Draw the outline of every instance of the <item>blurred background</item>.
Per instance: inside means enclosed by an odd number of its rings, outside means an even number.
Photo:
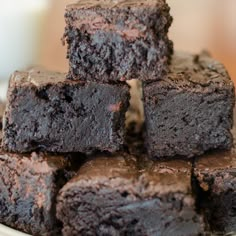
[[[7,25],[0,12],[0,81],[7,78],[10,70],[20,69],[23,63],[30,63],[25,59],[30,58],[32,64],[39,64],[48,69],[60,71],[67,71],[68,65],[66,58],[66,47],[63,47],[60,40],[63,34],[64,28],[64,11],[65,5],[77,1],[69,0],[3,0],[9,3],[14,1],[19,3],[26,2],[25,5],[29,6],[29,2],[43,2],[44,7],[37,6],[40,12],[34,12],[28,15],[31,20],[26,19],[21,21],[16,18],[15,21],[22,26],[17,26],[14,32],[17,36],[9,34],[9,38],[4,40],[6,45],[3,46],[4,42],[1,38],[6,29]],[[228,70],[233,80],[236,81],[236,13],[236,0],[226,0],[222,1],[216,0],[167,0],[171,8],[171,13],[174,19],[170,32],[170,38],[174,41],[175,49],[189,51],[194,53],[206,49],[217,59],[224,63]],[[0,96],[4,96],[4,84],[0,82]],[[22,25],[30,24],[26,30],[18,33],[18,28],[23,29]],[[15,48],[11,55],[7,56],[8,52],[6,49],[11,48]],[[19,66],[13,61],[20,56],[21,57]],[[11,14],[18,14],[16,10],[12,12],[12,4],[11,6]],[[15,43],[20,50],[18,50],[11,44]],[[13,29],[9,22],[8,31]],[[20,40],[20,34],[24,35],[24,39]],[[31,35],[26,34],[30,28]],[[19,15],[19,19],[23,19],[23,15]],[[17,43],[11,39],[12,38],[17,39]],[[28,53],[26,48],[31,49]],[[8,67],[8,71],[3,69]],[[34,51],[33,48],[39,49]],[[13,15],[10,19],[14,19]],[[23,47],[24,43],[27,47]],[[32,30],[37,27],[37,30]],[[36,35],[33,38],[32,34]],[[9,58],[6,61],[5,57]]]

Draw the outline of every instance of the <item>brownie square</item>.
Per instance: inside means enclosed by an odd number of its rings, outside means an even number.
[[[57,205],[57,216],[63,223],[63,229],[62,231],[64,236],[83,235],[130,235],[141,236],[145,235],[149,236],[154,235],[199,235],[204,232],[204,225],[202,217],[195,210],[195,201],[191,194],[191,164],[183,161],[166,163],[153,163],[150,161],[145,162],[144,159],[140,162],[135,157],[122,154],[118,154],[112,157],[99,156],[85,163],[79,171],[77,176],[67,183],[59,193]]]
[[[124,129],[125,115],[129,105],[129,86],[125,84],[107,84],[91,82],[71,81],[66,79],[64,74],[32,70],[28,72],[15,72],[10,81],[8,96],[8,101],[5,116],[3,140],[3,145],[4,149],[15,152],[29,152],[35,150],[54,152],[90,152],[95,150],[112,151],[120,150],[123,146],[125,133]]]
[[[66,25],[64,39],[68,45],[67,55],[70,67],[68,78],[73,80],[106,81],[122,81],[130,79],[151,80],[156,80],[162,78],[167,72],[170,57],[173,51],[173,47],[172,42],[167,38],[167,33],[172,21],[169,11],[170,10],[165,0],[145,0],[133,2],[133,0],[123,1],[114,1],[110,0],[92,1],[83,0],[75,4],[67,5],[65,15]]]
[[[232,145],[232,136],[230,131],[233,121],[233,109],[235,102],[234,86],[223,65],[213,59],[206,53],[202,53],[199,55],[192,55],[185,53],[176,53],[173,58],[171,67],[171,71],[166,78],[153,83],[145,84],[143,88],[144,94],[144,103],[146,126],[146,145],[150,156],[154,158],[171,157],[178,155],[186,157],[190,157],[201,154],[208,150],[215,149],[230,149]]]
[[[63,186],[73,173],[72,169],[75,165],[72,158],[60,156],[53,156],[33,153],[29,155],[15,154],[4,152],[0,149],[0,223],[24,232],[34,235],[47,236],[60,235],[61,227],[61,223],[56,218],[55,208],[56,206],[56,197],[60,188]]]
[[[216,233],[220,233],[223,235],[228,234],[226,233],[236,232],[236,151],[234,147],[231,151],[223,151],[221,152],[208,154],[207,156],[201,157],[197,159],[195,164],[194,173],[199,191],[199,204],[205,213],[206,221],[210,227],[211,230]]]

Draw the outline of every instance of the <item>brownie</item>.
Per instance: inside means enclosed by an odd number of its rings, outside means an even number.
[[[125,114],[129,105],[129,87],[125,84],[107,84],[91,82],[71,81],[66,79],[64,74],[34,70],[27,72],[15,72],[10,80],[8,95],[8,101],[5,116],[5,124],[3,128],[3,146],[5,150],[16,152],[28,152],[36,150],[54,152],[90,152],[95,150],[110,151],[112,152],[117,150],[122,149],[125,135]]]
[[[60,235],[61,227],[61,223],[56,218],[55,209],[56,211],[56,197],[60,188],[62,187],[71,176],[75,165],[70,157],[54,156],[34,153],[25,155],[19,154],[12,154],[5,152],[0,149],[0,223],[16,229],[33,235],[40,236]]]
[[[203,154],[205,151],[215,149],[230,149],[232,145],[232,136],[230,131],[233,121],[233,109],[235,101],[234,85],[225,69],[223,65],[213,59],[206,53],[202,53],[198,55],[176,52],[173,58],[171,66],[171,71],[168,76],[159,81],[151,83],[146,83],[143,88],[144,96],[144,103],[146,127],[146,144],[150,157],[155,158],[165,158],[177,156],[188,157]]]
[[[205,211],[206,220],[210,226],[211,230],[217,233],[225,233],[236,232],[236,151],[235,147],[228,151],[224,151],[215,153],[211,153],[206,156],[197,158],[195,162],[194,174],[199,191],[198,197],[200,207]],[[234,129],[234,136],[236,139],[236,126]]]
[[[123,154],[116,154],[113,158],[105,156],[96,157],[83,165],[76,176],[63,187],[58,196],[57,203],[57,216],[63,223],[63,236],[84,235],[133,235],[137,236],[179,235],[198,235],[204,232],[204,225],[202,217],[195,211],[195,201],[191,194],[191,164],[183,161],[166,163],[155,163]]]
[[[66,25],[64,37],[64,42],[66,41],[68,46],[67,55],[70,67],[68,78],[74,80],[105,81],[122,81],[131,79],[150,80],[156,80],[162,78],[167,72],[170,57],[173,51],[173,47],[172,42],[167,38],[167,33],[172,21],[169,11],[170,9],[165,0],[145,0],[137,1],[129,0],[125,1],[101,0],[82,0],[75,4],[71,4],[67,6],[65,15]]]

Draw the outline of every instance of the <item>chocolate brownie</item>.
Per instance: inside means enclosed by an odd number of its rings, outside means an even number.
[[[8,94],[8,100],[3,131],[3,147],[7,150],[17,152],[29,152],[35,150],[54,152],[90,152],[94,150],[103,150],[112,152],[122,148],[124,140],[125,130],[125,114],[129,105],[129,87],[125,84],[107,84],[91,82],[71,81],[66,79],[64,74],[32,70],[28,72],[17,72],[11,77]]]
[[[213,231],[218,232],[225,233],[236,232],[236,151],[235,147],[230,151],[224,151],[217,153],[211,153],[206,156],[197,158],[195,163],[194,174],[195,178],[196,178],[200,194],[198,195],[199,201],[200,206],[204,209],[207,221]],[[234,132],[234,136],[236,139],[236,126]]]
[[[31,155],[13,154],[3,152],[0,148],[0,223],[4,224],[8,226],[27,233],[40,236],[60,235],[61,227],[61,223],[56,218],[55,209],[56,205],[55,201],[59,190],[66,182],[71,175],[70,169],[76,165],[73,162],[73,158],[68,158],[61,156],[54,156],[32,153]]]
[[[233,121],[233,109],[235,101],[234,85],[225,69],[223,65],[213,59],[206,53],[202,53],[198,55],[193,55],[179,52],[174,55],[172,60],[171,71],[165,79],[144,85],[143,89],[144,93],[144,104],[146,124],[146,145],[150,156],[155,158],[166,157],[172,157],[178,155],[188,157],[201,154],[208,150],[215,149],[230,149],[232,145],[232,136],[230,131]]]
[[[139,1],[127,0],[125,1],[121,0],[117,1],[109,0],[82,0],[75,4],[67,5],[65,16],[66,24],[64,39],[68,45],[67,55],[70,67],[68,78],[74,80],[105,81],[122,81],[130,79],[151,80],[156,80],[162,78],[167,72],[170,57],[173,51],[173,47],[172,42],[167,38],[167,33],[172,21],[169,11],[170,10],[165,0],[143,0]]]
[[[67,183],[59,193],[57,207],[57,216],[63,223],[63,235],[67,236],[80,235],[132,235],[141,236],[145,235],[149,236],[168,235],[198,235],[204,232],[204,225],[202,217],[195,210],[195,204],[194,199],[191,194],[191,164],[183,161],[166,163],[155,163],[143,160],[141,162],[132,156],[127,156],[118,154],[112,157],[101,156],[91,160],[84,164],[79,171],[77,176]]]

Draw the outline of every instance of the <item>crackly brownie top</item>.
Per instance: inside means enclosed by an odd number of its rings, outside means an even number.
[[[166,4],[165,0],[139,0],[141,1],[135,0],[81,0],[76,3],[68,5],[67,8],[68,9],[73,9],[92,8],[100,7],[103,8],[116,8],[135,7],[144,7],[149,6],[151,7],[156,6],[160,7]]]
[[[210,56],[207,52],[203,52],[199,54],[194,55],[189,53],[180,52],[176,52],[173,56],[169,74],[168,73],[168,77],[156,84],[158,87],[174,89],[191,89],[192,92],[207,92],[205,93],[214,92],[217,90],[232,90],[234,86],[232,81],[229,76],[225,68],[221,63],[210,57]]]
[[[211,154],[205,155],[197,159],[194,172],[200,184],[201,188],[207,192],[210,188],[212,192],[220,194],[221,192],[235,191],[236,187],[236,153],[232,151],[218,151]]]
[[[199,158],[196,163],[196,168],[200,171],[205,172],[205,171],[209,173],[209,174],[214,171],[226,171],[233,168],[234,170],[235,168],[235,175],[236,173],[236,153],[232,150],[230,151],[220,151],[214,152],[207,154],[202,157]]]
[[[89,186],[93,186],[101,184],[104,186],[121,189],[126,188],[136,192],[145,196],[149,196],[153,194],[164,194],[172,192],[180,192],[189,193],[191,186],[190,179],[191,167],[191,163],[185,161],[179,160],[167,162],[154,162],[145,158],[140,158],[142,160],[130,155],[124,155],[108,156],[99,156],[89,161],[83,165],[79,171],[77,176],[70,181],[65,188],[66,189],[72,186]],[[143,190],[143,186],[145,186]]]
[[[147,193],[157,192],[161,194],[172,192],[180,192],[189,193],[191,188],[190,178],[191,172],[191,163],[183,160],[159,161],[150,161],[147,156],[146,160],[143,159],[139,165],[139,174],[140,174],[139,178],[146,183],[148,187],[147,189]],[[146,164],[142,162],[146,162]]]
[[[21,86],[34,85],[37,87],[43,86],[49,84],[54,84],[66,82],[66,74],[63,73],[53,72],[48,71],[40,69],[35,68],[28,71],[18,71],[14,72],[12,76],[11,75],[10,84],[12,86]]]
[[[36,173],[49,173],[54,171],[55,170],[59,169],[63,169],[70,166],[70,161],[66,158],[62,156],[60,156],[46,155],[42,153],[38,153],[34,152],[30,154],[18,154],[10,153],[3,151],[0,147],[0,160],[1,166],[5,162],[6,162],[13,167],[12,168],[16,170],[20,170],[24,169],[31,170]],[[14,161],[8,161],[10,160],[16,160]]]
[[[36,68],[34,68],[28,71],[15,71],[12,75],[10,81],[10,88],[19,87],[32,86],[39,87],[43,87],[49,85],[71,84],[77,85],[79,85],[78,84],[82,86],[83,85],[90,84],[92,83],[86,83],[85,81],[75,80],[77,81],[69,80],[67,79],[65,73],[55,72],[45,70]],[[116,86],[124,87],[128,87],[128,85],[119,83],[121,84],[116,84]],[[113,85],[107,84],[102,84],[107,86],[111,86]]]

